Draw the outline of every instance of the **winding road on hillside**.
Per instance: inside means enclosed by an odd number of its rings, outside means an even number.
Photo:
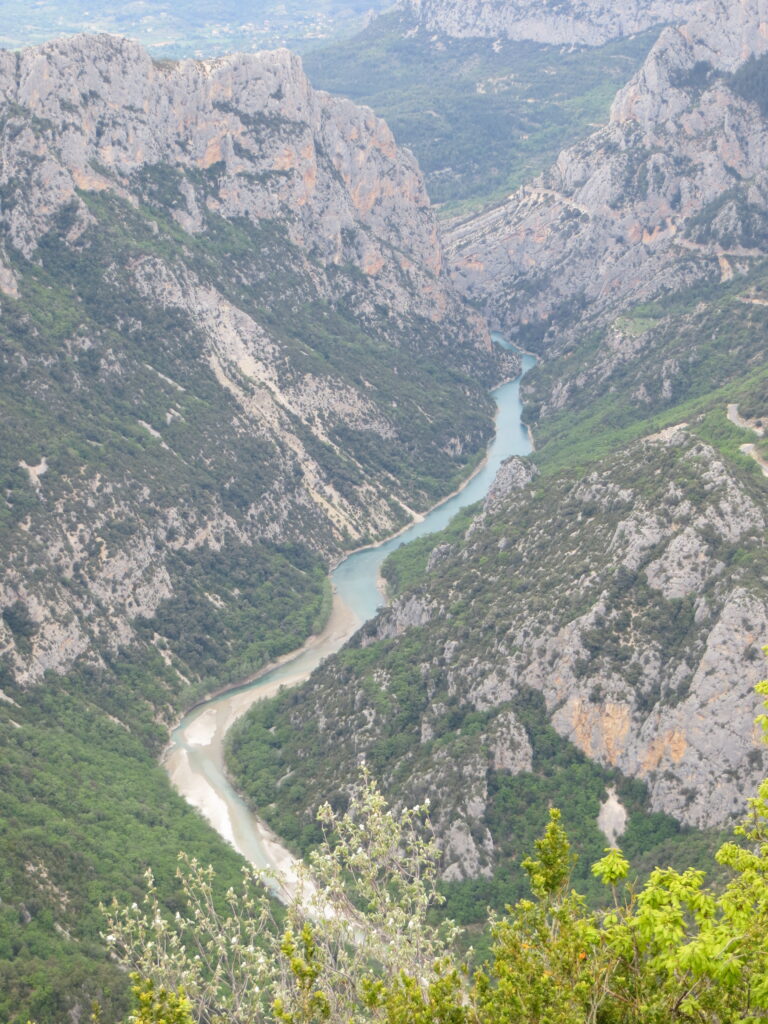
[[[752,431],[761,439],[764,435],[764,428],[757,425],[755,421],[746,419],[739,414],[737,403],[732,403],[727,405],[727,418],[735,425],[743,429]],[[760,468],[764,476],[768,477],[768,462],[762,455],[754,442],[740,445],[740,451],[754,459]]]

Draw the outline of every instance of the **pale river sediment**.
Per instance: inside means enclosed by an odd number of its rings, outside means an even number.
[[[304,681],[324,658],[338,650],[363,623],[372,617],[385,601],[379,588],[379,569],[385,557],[399,545],[444,528],[459,509],[484,498],[502,461],[512,455],[528,454],[531,447],[527,428],[522,423],[518,379],[494,389],[493,395],[497,404],[496,433],[481,467],[458,492],[438,505],[418,521],[385,542],[350,554],[332,573],[334,596],[331,618],[322,633],[247,684],[228,691],[190,710],[173,732],[163,763],[175,788],[208,819],[215,829],[254,865],[284,872],[290,888],[294,859],[269,829],[253,814],[228,781],[224,768],[224,739],[227,731],[254,703],[276,693],[282,687],[292,686]],[[535,363],[534,356],[523,355],[523,374]]]

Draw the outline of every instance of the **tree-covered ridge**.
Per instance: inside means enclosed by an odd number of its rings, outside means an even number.
[[[116,896],[129,903],[140,898],[146,867],[153,865],[165,904],[178,906],[179,890],[174,878],[177,852],[181,846],[218,865],[221,891],[237,881],[241,860],[171,788],[147,741],[162,742],[163,734],[151,717],[147,698],[168,674],[159,656],[153,663],[116,659],[113,677],[69,677],[34,689],[22,702],[0,705],[0,742],[3,750],[0,788],[0,1020],[14,1024],[29,1020],[61,1022],[74,1013],[88,1013],[95,998],[103,1005],[105,1019],[115,1019],[127,1010],[129,988],[126,976],[108,957],[98,905]]]
[[[4,360],[1,537],[6,555],[5,608],[27,609],[24,629],[5,616],[9,645],[3,658],[5,684],[27,670],[37,679],[45,663],[49,609],[68,609],[74,653],[113,643],[117,619],[123,643],[130,637],[166,647],[191,679],[223,679],[255,670],[305,637],[322,614],[322,554],[359,540],[306,499],[307,475],[319,472],[348,508],[370,501],[369,513],[403,523],[408,513],[390,496],[376,509],[372,481],[396,479],[416,504],[432,500],[455,483],[472,455],[439,451],[444,438],[464,429],[450,408],[453,391],[475,388],[454,369],[440,364],[420,370],[419,343],[435,343],[428,325],[412,321],[393,363],[391,328],[373,317],[366,329],[354,315],[354,289],[339,305],[311,299],[311,282],[293,269],[298,254],[278,229],[216,223],[209,238],[186,238],[187,259],[201,279],[216,281],[246,315],[263,320],[282,349],[280,385],[287,390],[327,379],[373,390],[388,409],[386,427],[332,416],[315,429],[286,412],[283,430],[271,432],[252,420],[218,382],[206,355],[205,332],[186,311],[148,300],[124,269],[152,253],[169,260],[184,234],[147,208],[142,218],[117,200],[88,201],[97,221],[73,254],[57,230],[41,239],[41,266],[19,262],[23,285],[19,300],[8,300],[1,341]],[[461,415],[479,445],[490,429],[484,402]],[[433,402],[436,407],[405,456],[401,437]],[[263,266],[253,287],[232,293],[232,280]],[[29,575],[53,561],[58,567],[45,577]],[[240,375],[241,386],[258,396],[258,386]],[[282,635],[268,639],[273,623],[280,623]],[[299,458],[288,443],[294,431]],[[87,607],[88,625],[76,625]],[[27,550],[47,538],[49,547]]]
[[[27,96],[35,71],[27,68],[16,88],[29,105],[5,104],[6,125],[15,142],[2,183],[7,318],[3,339],[7,413],[3,426],[3,549],[21,565],[7,565],[5,605],[24,601],[41,629],[18,648],[11,634],[6,652],[11,672],[37,680],[46,668],[61,669],[100,642],[127,641],[136,618],[151,618],[163,600],[173,600],[177,578],[170,552],[251,548],[255,542],[301,544],[316,554],[333,554],[407,521],[406,507],[427,506],[474,464],[490,431],[491,403],[471,371],[489,380],[494,371],[475,318],[461,311],[439,274],[440,253],[412,158],[400,158],[384,125],[347,104],[323,99],[323,111],[304,111],[310,87],[287,56],[245,64],[255,86],[241,102],[220,103],[217,90],[239,61],[217,64],[208,78],[197,66],[159,72],[136,46],[101,38],[52,45],[38,55],[51,76],[65,79],[68,67],[102,84],[80,102],[112,109],[97,132],[88,119],[76,126],[63,94]],[[200,143],[187,123],[167,119],[177,81],[189,75],[218,131],[238,133],[238,153],[202,170],[189,150]],[[338,170],[323,146],[335,115],[343,122],[363,118],[372,167]],[[150,124],[131,107],[109,107],[109,96],[133,85],[161,109]],[[49,197],[50,183],[36,176],[32,143],[57,155],[63,192]],[[299,159],[291,148],[302,140],[306,171],[248,173],[243,168]],[[28,545],[45,537],[29,564],[54,563],[37,589],[22,566]],[[123,130],[150,137],[127,154],[105,139]],[[216,611],[237,597],[211,579],[208,600]],[[293,117],[270,113],[281,90],[296,93]],[[96,163],[83,189],[81,161],[91,148],[112,164]],[[396,184],[378,192],[374,171],[390,172]],[[148,162],[143,153],[151,141],[166,161]],[[60,576],[83,586],[84,594],[65,592]],[[67,639],[65,645],[49,622],[55,610]],[[283,84],[262,100],[265,77]],[[345,143],[334,135],[334,161],[341,163]],[[64,113],[61,123],[39,117],[37,110]],[[114,69],[107,85],[98,70],[105,60]],[[303,209],[299,218],[288,214],[289,196]]]
[[[610,896],[606,909],[593,911],[570,882],[575,859],[558,809],[551,809],[543,833],[522,863],[533,898],[522,899],[485,925],[493,944],[481,969],[470,969],[456,950],[457,931],[429,925],[429,910],[441,901],[435,886],[437,850],[427,835],[419,841],[417,828],[427,809],[423,806],[394,816],[370,782],[353,793],[348,811],[341,816],[325,804],[319,815],[329,832],[312,861],[312,888],[296,894],[282,929],[271,928],[267,906],[256,901],[248,877],[241,896],[231,892],[227,914],[217,913],[207,896],[211,876],[194,864],[182,868],[187,906],[173,923],[163,916],[150,886],[144,907],[111,911],[110,938],[122,961],[133,969],[141,1022],[158,1021],[174,1009],[180,1022],[207,1021],[222,1011],[228,1020],[313,1024],[318,1021],[400,1024],[496,1024],[500,1021],[560,1024],[721,1021],[762,1020],[768,1003],[766,960],[768,782],[762,784],[733,840],[721,846],[715,856],[726,876],[721,888],[708,887],[703,869],[657,867],[640,883],[620,849],[608,847],[590,869]]]

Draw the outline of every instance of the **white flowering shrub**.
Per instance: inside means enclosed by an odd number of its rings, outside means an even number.
[[[430,985],[441,961],[451,949],[458,932],[449,922],[435,927],[427,921],[429,909],[443,899],[436,888],[438,851],[433,839],[425,806],[394,813],[388,806],[375,784],[365,772],[345,814],[339,815],[326,803],[318,813],[326,838],[299,872],[298,884],[280,888],[291,893],[282,925],[278,926],[264,885],[275,878],[252,868],[244,868],[242,889],[227,891],[224,909],[214,901],[214,870],[181,855],[179,870],[186,910],[172,917],[162,909],[150,871],[143,904],[120,909],[116,904],[107,912],[108,930],[106,938],[116,958],[130,970],[165,991],[183,991],[192,1008],[193,1019],[203,1024],[273,1022],[300,1024],[325,1020],[350,1022],[371,1020],[370,987],[389,983],[404,974]]]
[[[273,916],[258,873],[248,868],[243,868],[243,884],[239,893],[231,889],[226,894],[224,911],[217,907],[214,898],[214,870],[181,855],[179,870],[186,912],[169,917],[160,904],[151,870],[146,873],[147,890],[142,902],[122,909],[114,905],[108,913],[108,931],[105,938],[116,958],[133,972],[167,991],[183,990],[192,1007],[195,1019],[201,1021],[229,1020],[234,1024],[263,1020],[264,993],[273,984],[274,966],[271,960]]]

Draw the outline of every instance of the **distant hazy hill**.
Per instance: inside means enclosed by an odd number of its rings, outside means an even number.
[[[500,37],[554,44],[599,46],[612,39],[644,31],[655,25],[679,22],[691,14],[695,6],[694,0],[634,0],[619,3],[602,0],[498,0],[402,0],[401,7],[412,12],[420,25],[426,30],[456,37]]]
[[[547,168],[562,148],[589,135],[596,126],[606,122],[613,97],[641,65],[658,33],[658,28],[599,46],[563,46],[507,37],[453,37],[435,33],[419,22],[410,8],[402,7],[377,17],[365,30],[352,38],[310,51],[304,60],[313,85],[366,104],[385,117],[399,142],[411,148],[419,160],[432,202],[448,204],[451,212],[505,199],[511,190]]]

